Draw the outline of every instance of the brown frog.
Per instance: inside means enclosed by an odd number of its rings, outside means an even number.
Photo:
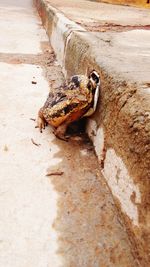
[[[72,76],[69,82],[63,86],[57,89],[55,93],[50,92],[46,101],[43,107],[38,111],[37,126],[41,130],[46,128],[44,127],[48,124],[54,127],[54,133],[57,137],[61,139],[65,139],[65,133],[67,128],[69,124],[80,119],[85,116],[91,116],[94,112],[96,108],[97,103],[99,94],[100,78],[98,73],[94,69],[89,76],[83,75],[78,75]]]

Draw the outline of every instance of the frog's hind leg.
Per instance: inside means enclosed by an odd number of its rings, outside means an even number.
[[[42,130],[45,129],[46,125],[47,127],[47,123],[44,117],[42,111],[44,110],[41,108],[38,113],[37,121],[37,125],[35,127],[40,129],[41,134],[42,132]]]
[[[63,123],[59,126],[58,125],[57,129],[55,129],[54,133],[56,137],[62,140],[67,141],[68,139],[67,135],[66,137],[65,134],[69,123],[67,122],[65,122]]]

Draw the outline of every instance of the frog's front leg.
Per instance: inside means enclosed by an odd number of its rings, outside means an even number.
[[[42,133],[42,130],[45,129],[46,125],[47,127],[47,123],[43,115],[43,108],[41,108],[38,113],[37,122],[36,128],[39,128],[41,133]]]
[[[65,122],[63,123],[54,130],[54,133],[56,137],[64,141],[67,141],[68,139],[67,135],[66,137],[65,134],[69,123]]]

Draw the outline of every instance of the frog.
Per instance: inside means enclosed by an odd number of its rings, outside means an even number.
[[[73,122],[77,121],[84,117],[89,117],[95,112],[99,96],[100,80],[100,76],[96,70],[92,70],[89,75],[74,75],[70,78],[68,82],[58,88],[56,88],[55,92],[50,92],[44,105],[40,109],[38,113],[37,122],[37,128],[39,128],[41,133],[47,125],[51,125],[54,129],[54,133],[56,137],[63,140],[67,140],[69,138],[65,135],[69,125]]]

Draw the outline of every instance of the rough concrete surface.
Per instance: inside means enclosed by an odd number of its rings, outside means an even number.
[[[0,134],[0,144],[1,156],[0,167],[1,171],[0,182],[0,266],[5,267],[58,267],[74,267],[99,267],[126,267],[139,266],[138,260],[132,247],[122,220],[119,215],[110,192],[99,169],[99,165],[91,144],[86,137],[72,137],[68,143],[56,139],[49,126],[42,134],[36,129],[34,120],[39,109],[44,102],[48,93],[50,84],[54,88],[61,84],[64,78],[51,47],[48,43],[48,39],[43,30],[31,2],[13,1],[3,1],[0,5],[0,11],[5,10],[1,12],[2,24],[6,21],[5,28],[0,27],[0,35],[5,39],[7,46],[0,46],[0,74],[1,90],[0,99],[1,103],[0,110],[1,129]],[[21,36],[18,26],[21,17],[23,23]],[[15,31],[15,36],[9,35],[10,31],[9,27]],[[32,38],[28,31],[32,32]],[[9,24],[6,23],[9,17]]]
[[[38,9],[59,61],[65,70],[66,75],[70,76],[75,73],[84,73],[89,69],[95,69],[100,73],[101,79],[101,93],[97,111],[93,117],[89,119],[87,129],[88,133],[93,141],[105,178],[115,198],[119,209],[122,213],[128,230],[129,236],[133,244],[137,249],[142,266],[147,266],[149,262],[149,213],[149,199],[150,185],[149,183],[150,171],[149,167],[150,163],[149,143],[150,137],[150,120],[149,81],[150,73],[149,66],[150,62],[149,45],[150,41],[149,26],[149,14],[148,10],[110,5],[90,2],[86,1],[70,1],[36,0]],[[74,22],[78,23],[75,30]]]

